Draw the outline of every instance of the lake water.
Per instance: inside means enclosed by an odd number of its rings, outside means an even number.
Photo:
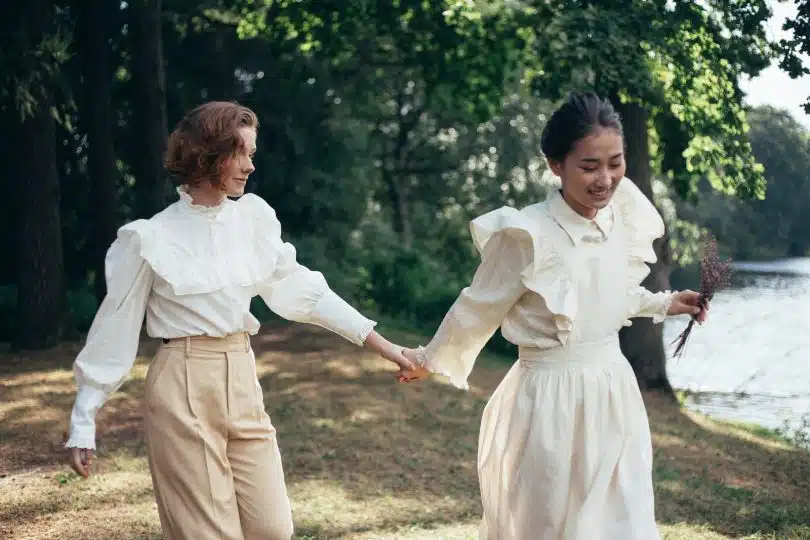
[[[810,258],[756,263],[736,263],[733,287],[717,293],[711,305],[710,317],[706,324],[695,328],[684,353],[679,359],[670,359],[668,365],[669,378],[674,387],[691,391],[687,404],[691,408],[719,418],[753,422],[769,427],[782,427],[786,421],[794,428],[800,425],[802,417],[810,414]],[[667,320],[664,332],[667,345],[673,341],[688,322],[686,318],[679,317]]]

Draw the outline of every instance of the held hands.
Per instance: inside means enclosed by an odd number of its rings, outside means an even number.
[[[427,377],[429,373],[426,369],[420,367],[416,357],[415,351],[411,349],[406,349],[390,342],[374,330],[367,337],[365,341],[365,347],[373,350],[379,354],[384,358],[396,364],[399,369],[396,373],[396,376],[400,382],[406,382]]]
[[[671,305],[666,315],[676,315],[687,314],[693,316],[699,323],[703,323],[707,318],[709,307],[708,301],[701,308],[701,294],[690,290],[685,290],[674,294]]]
[[[381,356],[395,363],[400,369],[396,373],[396,377],[400,382],[405,383],[426,378],[431,373],[419,365],[416,355],[416,351],[412,349],[407,349],[392,343],[389,349],[381,351]]]
[[[389,343],[379,351],[380,356],[394,363],[399,367],[399,371],[397,373],[397,378],[401,377],[406,373],[411,371],[415,368],[415,364],[403,354],[405,349],[393,343]]]
[[[430,375],[430,371],[421,366],[418,359],[418,354],[416,349],[404,349],[402,353],[412,364],[414,366],[412,370],[406,372],[398,376],[399,381],[405,383],[428,378]]]

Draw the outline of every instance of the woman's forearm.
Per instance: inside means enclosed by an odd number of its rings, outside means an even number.
[[[365,347],[382,355],[390,352],[393,347],[393,344],[376,331],[372,330],[366,338],[363,345]]]

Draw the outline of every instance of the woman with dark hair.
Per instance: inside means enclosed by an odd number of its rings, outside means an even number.
[[[144,314],[148,336],[162,339],[162,344],[150,365],[145,384],[145,426],[148,458],[162,528],[167,539],[289,540],[294,532],[274,426],[265,410],[249,337],[259,330],[259,323],[249,312],[251,299],[258,294],[278,314],[290,320],[323,326],[359,346],[363,344],[399,366],[401,375],[412,366],[400,349],[374,331],[375,322],[364,317],[331,290],[321,274],[298,264],[294,247],[282,240],[281,227],[273,209],[258,196],[244,193],[256,147],[258,120],[250,109],[228,102],[209,102],[193,110],[179,122],[169,138],[166,169],[178,184],[179,199],[151,219],[134,221],[121,228],[106,257],[107,292],[73,368],[78,388],[67,445],[72,467],[83,476],[89,476],[95,442],[95,413],[126,377],[135,361]]]
[[[698,307],[699,294],[691,291],[651,293],[640,285],[656,258],[651,244],[664,233],[664,223],[652,203],[625,177],[624,145],[621,122],[610,103],[591,93],[573,95],[550,117],[542,135],[542,148],[550,168],[561,184],[545,201],[520,210],[504,207],[471,221],[472,237],[483,258],[470,286],[462,291],[428,346],[407,350],[405,355],[422,367],[407,380],[422,378],[431,372],[446,375],[458,388],[467,388],[467,379],[482,348],[500,326],[505,338],[519,347],[519,359],[495,391],[484,411],[479,440],[478,466],[483,506],[480,538],[491,540],[651,540],[659,537],[654,516],[651,438],[644,403],[632,368],[619,349],[618,330],[635,317],[650,317],[660,323],[667,315],[690,314],[705,320],[706,312]]]

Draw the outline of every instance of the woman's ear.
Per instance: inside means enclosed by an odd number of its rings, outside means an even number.
[[[563,162],[548,159],[547,161],[550,169],[552,173],[556,176],[561,177],[563,170]]]

